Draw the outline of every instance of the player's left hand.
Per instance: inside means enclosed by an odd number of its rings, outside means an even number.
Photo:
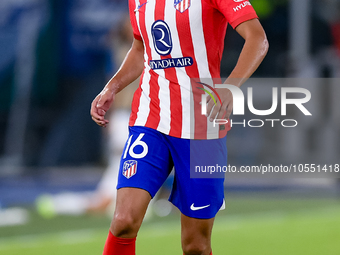
[[[207,101],[207,118],[209,115],[209,121],[211,122],[215,119],[227,119],[229,118],[233,108],[233,99],[232,94],[229,89],[223,88],[216,89],[216,90],[221,99],[222,105],[219,100],[216,100],[216,105],[215,103],[210,96],[208,96]]]

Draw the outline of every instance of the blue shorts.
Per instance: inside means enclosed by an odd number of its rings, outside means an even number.
[[[224,174],[219,178],[190,178],[190,159],[196,158],[200,159],[210,157],[212,157],[214,164],[226,165],[227,161],[227,155],[226,138],[210,140],[194,140],[172,137],[150,128],[138,126],[129,127],[129,137],[126,143],[121,160],[117,189],[125,187],[131,187],[143,189],[149,192],[153,198],[174,167],[175,170],[174,181],[169,201],[173,203],[183,214],[189,217],[205,219],[213,218],[224,203]]]

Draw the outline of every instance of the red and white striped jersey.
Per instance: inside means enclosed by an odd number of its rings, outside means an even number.
[[[214,127],[201,112],[201,97],[204,85],[195,81],[203,79],[220,79],[220,65],[224,44],[226,30],[228,22],[234,28],[244,21],[257,18],[256,14],[249,1],[243,0],[129,0],[130,17],[135,39],[143,41],[145,50],[144,57],[144,70],[142,74],[139,87],[135,92],[132,104],[132,111],[129,122],[129,126],[144,126],[155,129],[163,133],[174,137],[196,139],[215,139],[224,136],[231,127],[222,125]]]

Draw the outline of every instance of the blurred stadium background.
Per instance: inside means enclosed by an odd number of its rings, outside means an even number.
[[[98,127],[91,119],[89,113],[90,103],[119,66],[122,53],[129,47],[130,39],[126,34],[127,0],[0,0],[0,254],[101,254],[111,218],[111,213],[76,213],[72,215],[58,214],[50,208],[45,195],[94,192],[112,157],[108,151],[109,132]],[[281,128],[263,129],[238,128],[230,132],[228,139],[229,163],[237,166],[241,165],[303,163],[330,164],[340,163],[340,78],[340,0],[251,0],[266,31],[270,45],[269,53],[254,76],[258,78],[300,78],[306,81],[321,81],[309,87],[313,96],[310,105],[314,115],[292,131]],[[213,240],[214,254],[340,254],[340,182],[335,178],[296,178],[292,175],[288,178],[227,178],[225,185],[227,209],[217,216]],[[181,254],[179,212],[161,199],[155,203],[140,232],[137,247],[137,254]],[[229,27],[222,66],[222,76],[227,77],[235,63],[242,46],[242,39]],[[166,197],[170,184],[166,185],[159,198]],[[266,90],[272,83],[263,81],[260,87]],[[261,103],[265,104],[269,94],[264,94]]]

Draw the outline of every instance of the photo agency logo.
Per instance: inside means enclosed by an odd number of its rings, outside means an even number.
[[[257,118],[235,122],[231,119],[218,119],[215,117],[212,122],[214,127],[230,122],[230,126],[241,125],[244,127],[264,127],[267,123],[273,127],[280,125],[285,128],[290,127],[296,127],[298,123],[297,119],[287,118],[287,106],[292,105],[302,112],[304,116],[312,116],[311,112],[306,108],[305,104],[311,100],[311,94],[309,90],[301,87],[272,87],[272,104],[270,108],[262,110],[254,108],[254,102],[253,87],[247,87],[247,98],[241,89],[235,85],[223,84],[215,84],[214,87],[202,82],[197,82],[204,87],[196,87],[205,92],[201,96],[201,114],[207,116],[208,116],[207,109],[208,109],[207,104],[209,96],[214,103],[214,107],[219,104],[222,105],[222,95],[220,95],[222,90],[218,93],[216,89],[227,89],[231,92],[233,99],[233,115],[244,116],[245,114],[245,102],[247,99],[247,105],[249,112],[257,116],[262,116]],[[279,99],[281,108],[280,115],[283,118],[270,118],[267,116],[271,115],[277,111],[279,107]],[[299,98],[293,98],[289,96],[292,95]],[[279,88],[280,90],[280,97],[279,94]]]

